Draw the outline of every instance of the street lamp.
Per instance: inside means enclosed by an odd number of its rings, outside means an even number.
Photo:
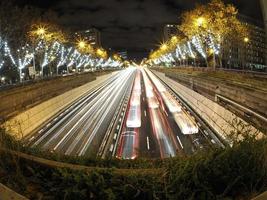
[[[245,43],[248,43],[249,42],[249,38],[247,37],[245,37],[244,40]]]
[[[161,45],[160,48],[160,49],[164,51],[167,50],[168,47],[165,43]]]
[[[244,40],[245,45],[246,45],[245,51],[244,55],[244,59],[243,70],[245,70],[245,66],[247,59],[246,60],[247,54],[247,45],[246,44],[249,42],[249,38],[247,37],[245,37]]]
[[[86,45],[86,43],[85,42],[81,40],[81,41],[78,42],[78,46],[80,49],[84,49]]]
[[[36,33],[37,35],[43,37],[46,33],[46,29],[43,27],[39,27],[38,29],[37,27]]]
[[[173,44],[177,42],[178,40],[177,36],[172,36],[171,39],[171,41]]]
[[[97,54],[98,55],[102,58],[106,58],[107,56],[107,55],[106,51],[100,48],[98,48],[96,52]]]
[[[196,25],[199,26],[203,26],[204,25],[206,21],[204,17],[200,17],[196,19]]]

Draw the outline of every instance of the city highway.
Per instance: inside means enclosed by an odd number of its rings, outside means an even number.
[[[179,155],[190,155],[197,151],[213,146],[220,146],[221,144],[218,138],[210,138],[210,131],[196,115],[173,93],[169,87],[158,79],[152,72],[147,69],[133,67],[121,71],[114,75],[104,83],[80,98],[61,112],[33,134],[25,139],[25,144],[34,147],[39,147],[42,149],[66,155],[77,156],[99,156],[103,158],[114,157],[121,159],[134,159],[139,157],[160,158],[164,158],[173,157]]]
[[[120,99],[124,98],[126,92],[130,90],[134,77],[135,71],[133,68],[129,68],[118,73],[101,86],[90,92],[72,105],[60,113],[32,136],[26,140],[26,143],[31,146],[37,146],[47,150],[69,155],[87,156],[96,155],[98,149],[104,137],[110,122],[114,116],[115,110],[119,105]]]
[[[137,157],[155,157],[166,158],[178,155],[190,155],[197,151],[214,146],[220,146],[221,144],[218,138],[213,139],[208,137],[208,130],[203,130],[202,124],[204,123],[201,120],[197,121],[192,112],[190,112],[182,102],[177,100],[174,94],[152,73],[148,70],[141,69],[141,79],[138,71],[132,91],[122,129],[116,154],[117,158],[126,159],[133,159]]]

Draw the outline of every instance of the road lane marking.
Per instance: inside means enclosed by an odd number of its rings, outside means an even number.
[[[38,133],[42,133],[43,131],[43,129],[42,129],[38,131]]]
[[[59,118],[56,118],[52,121],[55,121]]]
[[[205,129],[204,132],[207,136],[209,135],[207,131]]]
[[[48,127],[52,124],[50,123],[49,123],[45,126]]]
[[[179,142],[182,149],[184,148],[180,139],[178,135],[177,136],[178,142]]]
[[[111,144],[109,151],[112,152],[114,147],[114,146],[115,145]]]
[[[147,149],[150,150],[150,148],[149,137],[147,137]]]
[[[163,111],[166,113],[167,117],[168,115],[168,114],[166,110]]]
[[[29,140],[31,142],[35,137],[36,136],[32,136]]]

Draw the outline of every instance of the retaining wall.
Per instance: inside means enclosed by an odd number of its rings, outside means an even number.
[[[211,100],[215,101],[215,95],[218,94],[227,98],[241,105],[258,113],[267,119],[267,92],[263,90],[254,89],[249,87],[238,85],[233,84],[226,82],[218,80],[210,81],[212,80],[201,78],[193,78],[192,76],[188,75],[170,73],[166,73],[166,76],[173,79],[182,84],[203,95]],[[232,111],[235,112],[247,120],[253,122],[253,124],[260,128],[267,133],[267,126],[266,122],[262,120],[255,117],[248,118],[245,112],[229,106],[228,108]]]
[[[113,72],[113,73],[97,77],[96,80],[88,83],[59,95],[48,100],[13,117],[7,121],[4,125],[8,132],[15,136],[18,140],[28,135],[64,108],[80,97],[94,88],[105,81],[117,72]]]
[[[108,71],[103,71],[99,72],[93,72],[71,75],[52,78],[48,80],[41,80],[33,82],[28,82],[21,85],[11,86],[7,88],[0,90],[0,122],[5,120],[9,118],[42,102],[77,87],[92,81],[95,80],[98,75],[102,75],[110,72]]]
[[[253,133],[257,133],[257,138],[261,138],[265,135],[263,133],[253,126],[249,124],[237,116],[233,113],[223,107],[202,95],[175,81],[169,78],[162,73],[154,71],[155,75],[156,74],[178,94],[184,101],[188,103],[190,107],[194,109],[196,113],[204,119],[220,136],[222,138],[227,141],[231,142],[231,139],[229,137],[233,133],[241,131],[250,131]]]

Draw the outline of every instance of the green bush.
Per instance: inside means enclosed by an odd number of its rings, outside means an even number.
[[[99,160],[89,161],[83,160],[84,163],[88,162],[92,165],[99,166],[110,166],[110,168],[96,168],[90,171],[86,170],[82,171],[66,169],[60,169],[44,166],[32,161],[23,159],[7,153],[0,152],[0,181],[17,191],[32,199],[36,199],[42,196],[46,199],[157,199],[246,199],[250,199],[257,194],[267,189],[267,139],[258,140],[245,134],[244,140],[234,142],[233,147],[224,149],[211,149],[205,152],[201,152],[189,157],[179,157],[163,160],[148,160],[138,159],[134,161],[104,160]],[[4,145],[10,145],[14,148],[25,148],[16,143],[11,137],[7,136],[2,132],[1,137],[2,143],[5,138]],[[130,168],[131,170],[126,172],[119,168]],[[141,172],[136,170],[144,168]]]

